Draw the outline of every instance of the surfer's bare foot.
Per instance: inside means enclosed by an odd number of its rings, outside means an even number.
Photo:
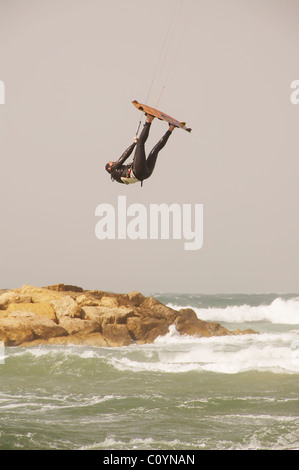
[[[175,128],[175,126],[171,124],[169,126],[169,130],[172,132]]]
[[[147,114],[147,122],[152,122],[153,121],[155,117],[151,115]]]

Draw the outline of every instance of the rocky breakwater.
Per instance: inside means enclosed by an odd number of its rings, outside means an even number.
[[[239,331],[241,330],[229,331],[218,323],[199,320],[193,309],[185,309],[178,311],[164,305],[154,298],[144,296],[138,292],[133,292],[126,294],[117,294],[100,291],[84,290],[80,287],[59,284],[42,288],[26,285],[19,289],[0,291],[0,340],[7,346],[30,346],[47,344],[60,345],[71,344],[110,347],[128,346],[135,343],[140,344],[151,343],[159,336],[167,335],[170,325],[174,325],[179,334],[196,336],[200,337],[247,334],[256,332],[251,330]]]

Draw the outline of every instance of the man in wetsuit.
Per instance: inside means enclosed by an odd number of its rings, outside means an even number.
[[[132,183],[141,182],[150,177],[154,169],[159,152],[165,145],[168,139],[175,127],[171,124],[169,125],[169,129],[151,151],[147,158],[145,152],[145,143],[148,137],[151,124],[155,116],[147,115],[147,120],[145,123],[139,139],[135,139],[134,143],[130,145],[116,162],[111,161],[106,164],[105,168],[110,175],[112,179],[120,183],[128,184]],[[133,161],[129,166],[123,164],[132,153],[136,145],[136,148]]]

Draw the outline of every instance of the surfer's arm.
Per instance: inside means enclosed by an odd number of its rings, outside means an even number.
[[[116,162],[115,161],[111,167],[111,171],[113,174],[113,171],[117,170],[129,157],[132,153],[136,145],[136,142],[133,142],[124,152],[119,159]]]

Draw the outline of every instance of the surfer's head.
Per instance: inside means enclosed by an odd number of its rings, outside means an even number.
[[[106,171],[109,173],[111,173],[111,166],[112,166],[114,162],[111,162],[111,161],[107,163],[105,167]]]

